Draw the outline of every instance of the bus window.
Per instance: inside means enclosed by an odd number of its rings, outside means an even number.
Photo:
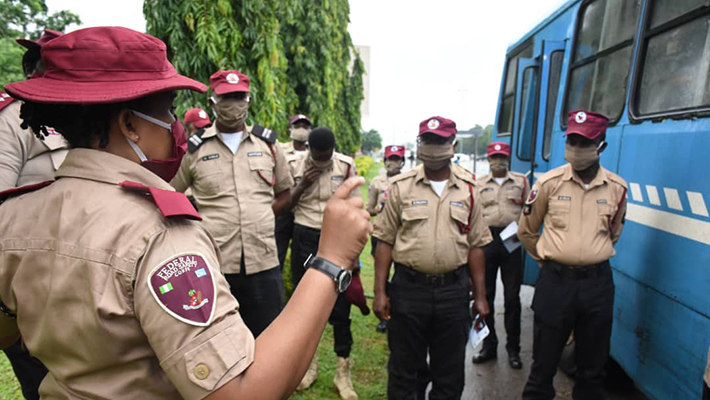
[[[574,50],[574,62],[571,66],[564,111],[561,115],[561,123],[566,126],[567,112],[577,109],[587,109],[605,114],[614,122],[619,118],[623,110],[632,53],[633,38],[637,26],[642,0],[597,0],[585,4],[580,10],[579,25]]]
[[[518,159],[531,161],[531,149],[537,106],[536,102],[537,92],[537,67],[529,67],[523,71],[523,78],[521,98],[520,126],[517,127],[518,132],[517,139],[518,143],[517,150]]]
[[[657,117],[661,115],[697,113],[701,108],[710,109],[710,35],[708,9],[696,9],[706,1],[654,1],[649,28],[644,35],[644,56],[637,88],[636,101],[633,108],[637,116]]]
[[[512,52],[507,62],[505,82],[503,96],[501,100],[501,105],[497,136],[507,136],[512,132],[514,101],[515,103],[515,89],[517,73],[517,61],[521,58],[532,58],[533,50],[532,42],[524,45],[520,48]]]
[[[551,137],[553,128],[556,103],[559,91],[560,79],[564,55],[564,51],[556,51],[551,54],[550,61],[550,75],[548,81],[548,93],[547,93],[545,122],[543,142],[543,150],[542,155],[545,160],[549,160],[551,149]]]

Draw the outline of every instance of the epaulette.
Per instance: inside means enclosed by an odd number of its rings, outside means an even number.
[[[272,145],[276,143],[278,135],[277,132],[271,130],[262,126],[258,125],[254,125],[251,130],[251,134],[263,140]]]
[[[123,181],[118,185],[126,190],[142,194],[150,198],[160,211],[164,218],[172,218],[196,220],[201,221],[202,219],[189,200],[183,193],[151,187],[132,181]]]
[[[624,188],[626,189],[628,186],[626,181],[618,175],[610,171],[606,170],[606,174],[607,173],[610,180],[620,185]]]
[[[564,166],[561,166],[546,172],[540,177],[536,180],[536,184],[541,185],[550,180],[557,177],[561,176],[565,173],[565,169],[566,165],[562,165]]]
[[[205,132],[205,128],[201,128],[188,138],[188,151],[189,153],[193,153],[204,143],[205,139],[201,139]]]
[[[477,184],[476,183],[476,179],[474,177],[473,173],[467,170],[463,167],[457,164],[453,164],[453,168],[451,168],[451,170],[457,178],[461,179],[473,185]]]
[[[7,107],[7,106],[15,101],[15,99],[6,93],[4,92],[0,92],[0,110],[1,110]]]
[[[393,185],[398,182],[403,181],[403,180],[415,177],[418,173],[418,170],[421,166],[412,169],[404,173],[401,173],[395,176],[390,179],[390,184]]]
[[[354,160],[353,158],[340,153],[335,152],[333,157],[343,162],[354,166],[355,164]]]
[[[19,196],[23,194],[35,191],[50,185],[55,181],[52,180],[23,186],[9,189],[4,191],[0,192],[0,205],[6,200],[10,198]]]

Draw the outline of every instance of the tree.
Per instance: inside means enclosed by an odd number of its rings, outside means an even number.
[[[60,31],[64,31],[69,24],[81,24],[80,18],[75,14],[69,11],[63,10],[49,15],[45,0],[4,0],[0,5],[0,84],[4,84],[25,79],[21,61],[25,49],[15,42],[15,38],[28,38],[34,40],[38,39],[46,28]]]
[[[250,108],[250,123],[257,122],[278,131],[283,139],[287,136],[287,117],[298,112],[310,115],[316,124],[329,126],[335,134],[339,149],[346,153],[354,153],[360,145],[360,105],[363,96],[362,81],[363,66],[355,50],[347,30],[349,19],[349,5],[347,0],[220,0],[212,1],[190,0],[145,0],[144,8],[148,32],[167,43],[170,60],[179,72],[208,84],[209,75],[220,69],[237,69],[250,77],[253,102]],[[177,100],[179,114],[192,107],[207,104],[208,95],[180,93]]]
[[[382,140],[381,136],[377,130],[372,129],[362,133],[362,143],[361,148],[363,153],[368,153],[376,151],[382,147]]]

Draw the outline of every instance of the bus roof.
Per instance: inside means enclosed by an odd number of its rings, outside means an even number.
[[[572,7],[581,2],[581,0],[569,0],[554,12],[536,26],[521,38],[509,46],[506,52],[508,54],[530,38],[554,20],[558,18],[562,14]]]

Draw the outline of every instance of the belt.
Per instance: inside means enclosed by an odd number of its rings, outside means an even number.
[[[395,273],[404,278],[405,280],[422,285],[436,287],[448,286],[457,282],[461,279],[461,275],[465,272],[465,266],[461,266],[456,270],[441,274],[428,274],[420,272],[402,264],[395,263]]]
[[[544,268],[550,268],[564,278],[577,280],[600,277],[609,270],[610,266],[608,261],[601,262],[601,263],[583,266],[572,266],[561,264],[551,261],[545,261]]]

